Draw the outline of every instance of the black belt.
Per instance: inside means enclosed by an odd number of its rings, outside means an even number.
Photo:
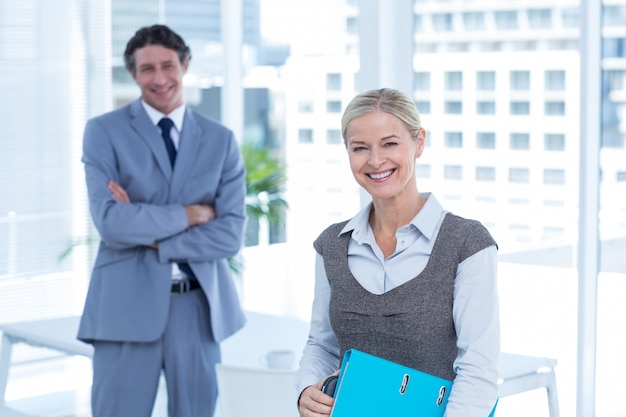
[[[180,280],[172,282],[171,291],[172,294],[183,294],[200,288],[200,285],[198,281],[194,279],[193,280],[189,279],[183,279],[185,280]]]

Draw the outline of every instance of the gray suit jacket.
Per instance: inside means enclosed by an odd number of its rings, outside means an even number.
[[[226,259],[236,254],[241,248],[245,223],[245,168],[238,145],[231,131],[197,113],[186,109],[174,173],[158,127],[154,126],[138,99],[130,105],[95,118],[87,123],[84,134],[83,155],[91,214],[101,240],[91,279],[77,338],[88,342],[95,340],[148,342],[157,340],[164,331],[168,316],[171,282],[171,262],[187,261],[199,280],[210,305],[213,338],[219,342],[241,328],[245,321]],[[187,228],[187,218],[183,205],[207,202],[214,206],[217,218],[205,224]],[[107,188],[109,179],[118,182],[128,193],[131,203],[117,203]],[[158,251],[145,246],[158,241]]]

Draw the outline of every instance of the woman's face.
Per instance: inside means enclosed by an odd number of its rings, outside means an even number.
[[[420,156],[423,149],[425,137],[425,131],[421,129],[417,138],[413,138],[402,121],[391,114],[381,111],[377,111],[352,119],[347,128],[346,143],[352,172],[357,182],[375,199],[387,199],[401,197],[407,190],[416,191],[415,182],[415,159]]]

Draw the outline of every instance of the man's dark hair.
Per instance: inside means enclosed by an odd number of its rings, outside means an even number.
[[[124,60],[126,68],[134,74],[136,70],[135,65],[135,58],[134,54],[137,49],[142,48],[148,45],[160,45],[166,48],[174,50],[178,55],[181,65],[187,60],[191,58],[191,53],[190,49],[185,43],[181,36],[166,26],[157,24],[152,26],[140,28],[128,42],[124,54]]]

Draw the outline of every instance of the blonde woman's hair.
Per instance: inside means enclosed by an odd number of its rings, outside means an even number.
[[[344,111],[341,122],[342,133],[344,145],[347,145],[347,130],[351,121],[361,116],[378,111],[382,111],[390,114],[398,118],[407,128],[413,138],[416,138],[422,128],[420,114],[411,98],[399,90],[388,88],[383,88],[372,90],[359,94],[353,98]]]

